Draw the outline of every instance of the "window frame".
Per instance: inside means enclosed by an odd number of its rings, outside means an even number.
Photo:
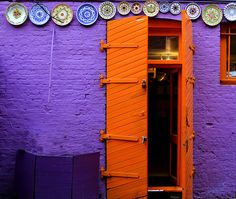
[[[226,73],[230,71],[230,48],[231,36],[236,35],[236,33],[231,33],[232,28],[233,29],[236,30],[236,24],[230,23],[222,23],[220,29],[220,83],[225,84],[235,84],[236,86],[236,77],[232,77],[228,76],[227,75]],[[227,61],[228,59],[228,63]]]

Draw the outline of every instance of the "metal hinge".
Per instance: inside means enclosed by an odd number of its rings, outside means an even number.
[[[131,178],[139,178],[139,177],[138,173],[121,172],[116,172],[106,171],[104,167],[101,167],[100,172],[101,170],[101,175],[102,179],[104,177],[116,177]]]
[[[194,139],[195,137],[195,132],[194,130],[190,138],[190,139]]]
[[[192,176],[194,176],[195,172],[195,167],[193,165],[192,172]]]
[[[187,84],[188,82],[194,85],[195,81],[195,77],[193,76],[191,77],[187,77],[186,82]]]
[[[126,136],[122,135],[110,134],[106,134],[104,130],[100,130],[100,141],[109,140],[119,140],[123,141],[138,142],[139,140],[139,138],[135,136]]]
[[[101,74],[100,77],[100,87],[102,87],[106,84],[134,84],[139,82],[137,78],[111,78],[105,79],[103,74]]]
[[[194,54],[196,47],[193,43],[192,45],[189,46],[189,48],[192,52],[193,51]]]
[[[138,44],[136,43],[107,43],[107,44],[103,41],[105,40],[100,40],[100,51],[102,52],[105,50],[103,49],[114,48],[137,48],[138,46]]]

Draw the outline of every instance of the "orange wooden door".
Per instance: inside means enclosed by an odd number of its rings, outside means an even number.
[[[107,118],[106,133],[109,138],[106,142],[106,169],[104,173],[107,178],[107,199],[117,199],[147,198],[147,145],[147,92],[147,65],[148,43],[148,18],[145,16],[138,16],[136,17],[126,18],[110,21],[107,24],[107,91],[106,89],[107,97]]]
[[[192,31],[192,25],[191,21],[184,10],[182,13],[182,59],[183,57],[182,64],[182,71],[181,94],[182,92],[181,101],[181,147],[181,172],[182,176],[181,180],[181,184],[183,187],[183,199],[192,199],[193,179],[193,86],[194,82],[193,71],[193,54]]]

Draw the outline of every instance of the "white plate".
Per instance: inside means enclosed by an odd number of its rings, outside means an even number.
[[[144,14],[148,16],[148,17],[152,17],[156,16],[159,12],[160,8],[159,10],[159,5],[156,1],[152,0],[148,0],[144,3],[143,10]]]
[[[213,4],[206,6],[203,11],[202,14],[202,18],[205,24],[209,25],[210,26],[214,26],[218,25],[222,20],[223,16],[221,9],[216,5]]]
[[[119,13],[119,14],[124,15],[128,15],[130,12],[131,8],[128,2],[120,2],[117,7],[117,9]]]
[[[141,13],[142,12],[142,8],[144,8],[141,6],[143,5],[138,2],[134,2],[131,7],[131,12],[136,15]]]
[[[116,7],[112,2],[108,1],[104,2],[99,5],[99,14],[101,17],[102,18],[106,20],[112,19],[115,16],[116,12]]]
[[[236,3],[230,3],[226,5],[224,9],[224,17],[229,21],[236,21]]]
[[[56,5],[52,11],[52,19],[57,25],[61,26],[65,26],[67,25],[72,21],[73,17],[73,11],[70,6],[69,6],[65,4],[60,4]]]
[[[172,2],[170,6],[170,13],[174,15],[177,15],[181,13],[181,4],[177,2]]]
[[[23,24],[26,20],[28,16],[28,12],[26,7],[23,4],[19,3],[12,3],[7,7],[6,14],[6,18],[9,23],[13,25],[19,25]]]
[[[95,8],[92,4],[86,3],[84,4],[83,4],[79,7],[78,8],[76,14],[77,20],[83,25],[87,26],[91,25],[95,23],[98,17],[98,12],[96,8]]]
[[[32,23],[36,25],[43,25],[47,23],[49,21],[50,17],[50,13],[48,9],[45,5],[41,4],[34,4],[30,10],[29,13],[29,17]]]
[[[185,9],[187,13],[187,14],[190,18],[190,19],[194,20],[198,19],[201,15],[201,9],[199,5],[195,3],[189,3],[186,7]]]
[[[170,9],[170,4],[167,2],[160,2],[159,5],[161,14],[162,13],[168,13]]]

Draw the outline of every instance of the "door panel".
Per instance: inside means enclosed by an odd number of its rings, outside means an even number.
[[[193,85],[194,81],[193,74],[193,63],[192,58],[193,54],[192,31],[192,25],[191,21],[184,10],[182,13],[182,58],[183,56],[182,65],[182,80],[181,85],[182,83],[181,119],[182,117],[181,126],[181,172],[182,174],[181,183],[184,189],[183,194],[183,198],[192,199],[193,175],[193,116]]]
[[[107,159],[106,170],[110,175],[107,179],[107,199],[120,198],[142,198],[147,196],[147,143],[142,144],[141,136],[147,136],[147,88],[142,88],[142,79],[147,80],[147,72],[148,32],[148,18],[144,16],[137,17],[125,18],[117,20],[112,20],[107,23],[107,44],[111,46],[107,51],[107,79],[118,79],[121,81],[128,78],[136,78],[139,82],[130,84],[129,83],[107,84],[107,117],[106,133],[121,136],[135,136],[139,138],[138,142],[133,142],[125,140],[106,140]],[[138,47],[118,47],[124,44],[137,44]],[[128,177],[133,174],[139,177]],[[118,178],[115,174],[121,175]]]

